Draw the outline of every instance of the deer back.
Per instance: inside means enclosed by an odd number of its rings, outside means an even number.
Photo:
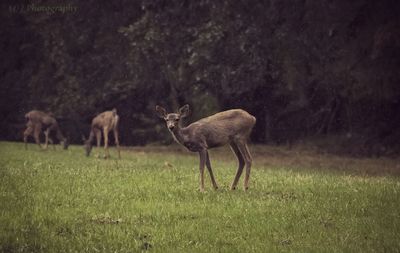
[[[116,127],[118,125],[119,117],[116,113],[115,111],[106,111],[102,113],[101,113],[95,117],[92,121],[92,127],[101,128],[99,129],[106,127],[110,129],[112,129]]]
[[[57,123],[56,119],[52,116],[42,111],[37,110],[33,110],[25,114],[25,118],[30,121],[33,123],[31,124],[41,124],[47,126],[56,125]]]
[[[235,139],[247,139],[256,121],[254,116],[251,115],[245,111],[240,109],[233,109],[227,111],[221,112],[205,118],[191,124],[184,129],[190,141],[199,142],[201,141],[206,143],[208,148],[219,146],[229,142]]]

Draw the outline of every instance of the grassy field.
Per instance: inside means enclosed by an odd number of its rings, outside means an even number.
[[[323,154],[313,150],[289,150],[260,146],[252,146],[254,160],[249,192],[242,191],[242,177],[239,190],[228,191],[236,170],[236,161],[228,149],[220,149],[210,153],[214,170],[220,189],[214,192],[207,173],[205,194],[198,191],[198,157],[177,147],[168,149],[163,147],[127,148],[123,150],[121,160],[116,159],[116,150],[111,150],[112,159],[106,160],[85,156],[82,146],[72,146],[66,151],[60,149],[43,151],[32,144],[26,152],[22,143],[0,142],[0,252],[249,252],[400,252],[400,198],[399,159],[356,159]]]

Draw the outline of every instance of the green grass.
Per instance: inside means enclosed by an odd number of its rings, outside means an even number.
[[[245,252],[400,252],[400,179],[390,174],[370,176],[359,173],[364,168],[350,169],[366,163],[361,159],[339,164],[340,170],[319,168],[306,165],[270,166],[261,146],[252,146],[255,155],[248,193],[242,190],[243,177],[238,190],[229,192],[229,186],[235,174],[236,162],[231,154],[224,149],[211,152],[211,160],[220,190],[213,191],[207,173],[205,194],[198,191],[198,159],[196,155],[178,150],[165,153],[163,148],[123,149],[121,160],[116,159],[116,151],[111,149],[112,159],[106,160],[85,156],[81,146],[72,146],[66,151],[59,149],[42,151],[32,144],[26,152],[22,143],[0,142],[0,252]],[[379,170],[379,163],[387,164],[385,160],[375,159]],[[323,161],[331,158],[318,156]],[[278,160],[271,157],[273,165]],[[350,172],[345,172],[348,164]],[[303,157],[296,152],[298,158]]]

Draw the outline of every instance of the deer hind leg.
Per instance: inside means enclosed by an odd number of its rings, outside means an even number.
[[[232,150],[235,154],[237,156],[238,162],[238,168],[234,179],[231,185],[231,190],[235,190],[240,177],[243,171],[243,170],[245,163],[244,159],[240,151],[239,150],[238,146],[236,143],[232,142],[230,145]]]
[[[249,151],[246,141],[239,141],[238,143],[237,141],[237,146],[244,159],[245,166],[246,170],[244,182],[244,190],[246,190],[248,189],[250,173],[251,169],[252,162],[252,158]]]
[[[99,151],[101,143],[101,131],[97,129],[95,129],[94,132],[95,132],[96,140],[96,146],[97,144],[96,148],[97,146],[96,151],[96,155],[95,155],[98,159],[99,155]]]
[[[108,136],[109,130],[106,126],[103,130],[104,140],[104,149],[105,153],[104,157],[106,160],[109,156],[108,145]]]
[[[114,129],[114,137],[118,153],[119,160],[121,157],[120,152],[120,148],[118,134],[118,130]]]
[[[204,169],[207,157],[207,152],[206,150],[202,150],[200,151],[199,152],[200,162],[199,166],[200,174],[200,192],[204,192]]]
[[[208,151],[206,149],[206,166],[210,175],[210,176],[212,183],[213,186],[215,190],[218,189],[218,186],[214,177],[211,165]]]
[[[39,127],[35,127],[33,135],[36,143],[39,147],[40,148],[42,148],[40,142],[40,136],[41,126]]]

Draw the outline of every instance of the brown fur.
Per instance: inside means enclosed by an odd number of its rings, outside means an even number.
[[[59,127],[58,123],[54,117],[52,113],[46,113],[42,111],[33,110],[25,114],[25,117],[27,121],[26,127],[27,126],[26,130],[24,132],[24,136],[25,148],[27,148],[27,141],[29,136],[33,136],[37,144],[41,147],[39,135],[43,131],[45,135],[45,144],[44,149],[47,149],[49,142],[53,143],[52,139],[49,136],[50,132],[55,131],[56,133],[56,137],[59,141],[63,143],[64,150],[68,148],[67,139],[63,135]]]
[[[119,144],[118,131],[119,117],[115,108],[111,111],[106,111],[96,116],[92,121],[90,134],[88,140],[85,140],[86,155],[89,156],[92,148],[92,142],[95,137],[97,141],[97,148],[101,147],[100,146],[102,132],[104,139],[104,147],[105,153],[104,157],[107,158],[109,157],[108,144],[108,135],[111,130],[113,131],[114,135],[115,142],[117,147],[119,159],[120,157],[120,148]]]
[[[173,113],[167,114],[165,109],[156,105],[156,110],[159,116],[165,120],[168,128],[176,141],[184,146],[193,152],[198,152],[200,157],[200,190],[204,192],[204,166],[206,165],[210,175],[212,183],[216,190],[218,187],[213,174],[209,157],[208,149],[224,145],[229,144],[237,157],[239,164],[235,178],[231,186],[232,190],[236,188],[239,179],[242,173],[244,166],[246,166],[246,171],[244,183],[244,190],[248,189],[252,158],[247,145],[248,138],[256,121],[255,117],[243,110],[239,109],[235,109],[221,112],[195,122],[186,127],[181,127],[181,118],[186,117],[189,113],[189,106],[185,105],[180,109],[178,113]]]

